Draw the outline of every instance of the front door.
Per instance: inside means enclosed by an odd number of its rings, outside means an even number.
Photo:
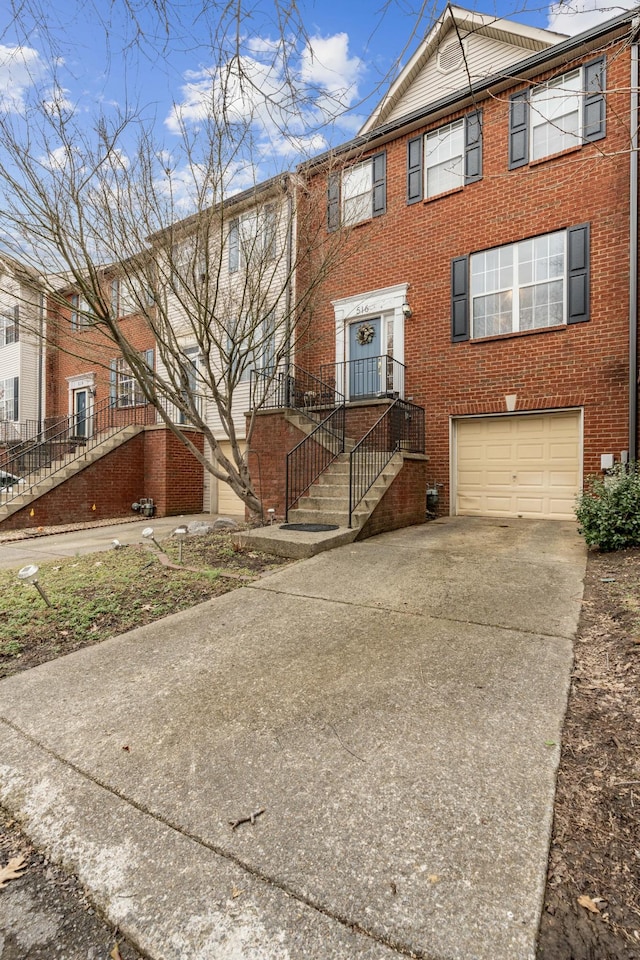
[[[380,316],[349,324],[349,398],[353,400],[357,398],[374,397],[382,392],[382,357],[383,353],[381,339],[382,324]]]
[[[74,419],[73,432],[76,437],[83,438],[87,438],[88,434],[88,392],[87,388],[82,388],[74,390]]]

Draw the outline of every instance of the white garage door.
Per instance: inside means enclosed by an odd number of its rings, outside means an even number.
[[[578,411],[551,414],[503,416],[455,421],[456,464],[456,513],[460,515],[560,519],[574,519],[575,498],[580,487],[580,415]]]

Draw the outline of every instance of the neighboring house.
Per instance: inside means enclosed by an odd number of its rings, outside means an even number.
[[[43,288],[39,278],[35,272],[7,256],[0,256],[0,444],[21,440],[37,433],[42,423],[44,406],[43,352]]]
[[[285,349],[294,292],[294,243],[295,213],[291,180],[285,174],[231,197],[224,205],[175,224],[171,231],[173,272],[167,279],[167,317],[184,359],[189,391],[198,394],[198,412],[210,429],[224,456],[233,463],[230,430],[243,454],[251,427],[245,416],[250,406],[251,384],[257,370],[271,370]],[[245,505],[228,483],[205,471],[202,509],[207,512],[244,517]],[[151,239],[156,261],[162,263],[167,232]],[[158,343],[158,371],[163,376],[175,350],[172,344],[167,357]],[[189,417],[174,408],[170,413],[176,422],[189,422]],[[213,395],[212,383],[221,396],[221,408]],[[231,415],[228,419],[227,396],[232,395]],[[205,454],[211,459],[211,451],[205,443]]]
[[[47,422],[51,425],[66,417],[73,420],[73,433],[79,437],[90,436],[94,428],[94,416],[105,407],[112,406],[116,411],[147,406],[147,402],[128,365],[118,349],[102,330],[90,305],[74,288],[62,285],[58,294],[49,297],[46,371],[47,389]],[[126,286],[120,278],[107,273],[104,280],[105,298],[131,344],[146,356],[147,362],[153,367],[155,342],[148,324],[136,311],[135,305],[126,294]]]
[[[342,390],[351,406],[388,395],[407,398],[424,408],[430,491],[438,491],[437,512],[490,517],[572,518],[575,499],[586,475],[600,472],[602,456],[637,458],[637,101],[637,25],[629,12],[571,38],[449,6],[354,141],[307,166],[308,203],[326,206],[326,235],[348,226],[344,260],[329,276],[313,318],[313,337],[297,349],[296,363]]]

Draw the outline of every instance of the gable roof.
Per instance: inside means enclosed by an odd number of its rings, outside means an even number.
[[[439,19],[360,130],[361,135],[413,110],[418,98],[423,105],[468,86],[485,76],[494,75],[501,69],[523,60],[529,55],[548,49],[566,39],[565,35],[517,23],[448,4]]]

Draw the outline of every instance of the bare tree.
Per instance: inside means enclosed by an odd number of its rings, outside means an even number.
[[[300,231],[297,195],[304,186],[299,177],[285,173],[237,192],[238,173],[251,178],[251,158],[265,146],[256,137],[256,110],[283,137],[297,134],[302,104],[281,61],[287,56],[284,38],[270,54],[279,64],[262,62],[263,76],[229,48],[229,32],[218,35],[207,102],[200,101],[197,123],[187,122],[177,109],[174,114],[172,149],[159,140],[155,120],[134,107],[99,113],[90,124],[68,101],[62,83],[34,84],[32,96],[19,113],[0,113],[0,241],[10,255],[40,272],[49,304],[47,336],[51,344],[95,363],[105,342],[113,344],[136,380],[144,397],[214,477],[227,482],[254,515],[262,508],[242,447],[249,446],[256,413],[255,406],[244,430],[238,426],[247,407],[249,370],[260,367],[266,387],[288,361],[313,312],[314,296],[343,247],[340,232],[327,237],[324,222],[315,215]],[[144,324],[155,344],[154,363],[138,346],[123,318],[134,316]],[[74,313],[83,336],[69,336],[71,294],[78,298]],[[294,283],[299,263],[314,263],[313,275],[306,268],[304,289]],[[201,453],[184,423],[199,428],[207,441]],[[237,24],[231,15],[227,27],[235,44]],[[286,90],[275,89],[275,74],[285,82]]]

